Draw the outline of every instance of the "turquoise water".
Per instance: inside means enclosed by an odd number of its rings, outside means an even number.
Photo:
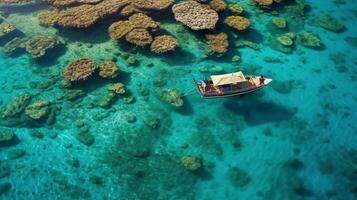
[[[87,29],[76,29],[39,26],[37,18],[38,12],[49,9],[49,5],[42,3],[30,3],[18,5],[2,5],[0,9],[3,20],[14,25],[24,37],[43,35],[57,35],[66,43],[40,60],[31,58],[29,54],[24,52],[8,56],[3,53],[4,47],[10,38],[2,38],[0,45],[0,81],[1,133],[13,132],[17,137],[9,142],[0,142],[0,199],[135,199],[142,200],[171,199],[228,200],[247,199],[282,200],[305,199],[326,199],[351,200],[357,198],[357,114],[354,110],[357,104],[356,85],[357,8],[355,0],[329,1],[307,0],[308,8],[303,15],[297,15],[287,9],[293,2],[279,6],[271,11],[263,11],[249,1],[227,0],[227,4],[239,2],[246,10],[242,15],[250,19],[251,25],[249,30],[239,32],[225,27],[223,21],[230,11],[220,12],[220,21],[214,33],[227,32],[230,41],[229,51],[221,57],[205,56],[208,47],[203,32],[193,31],[173,19],[170,9],[164,13],[154,13],[152,18],[161,22],[160,29],[177,38],[179,47],[175,52],[157,55],[150,52],[149,48],[135,47],[124,41],[113,42],[106,31],[112,19],[109,17]],[[202,99],[195,90],[192,78],[200,79],[211,74],[238,71],[274,78],[272,84],[254,93],[240,97],[217,99]],[[114,79],[102,79],[96,74],[87,80],[74,84],[69,88],[63,88],[63,69],[71,62],[82,57],[86,57],[96,61],[97,65],[108,59],[114,59],[120,68],[120,75]],[[32,120],[21,111],[10,120],[3,117],[4,110],[15,97],[24,93],[32,95],[31,103],[44,99],[51,101],[50,112],[45,120]],[[298,33],[302,31],[311,31],[319,36],[323,46],[319,48],[306,48],[296,40],[292,52],[286,54],[274,47],[275,38],[286,32]],[[136,99],[129,104],[124,97],[119,97],[104,108],[99,105],[106,98],[108,85],[119,82],[124,83],[128,94]],[[173,88],[181,92],[185,104],[180,108],[175,108],[160,98],[157,91],[162,88]],[[337,33],[318,26],[315,18],[329,13],[346,27]],[[200,159],[201,167],[195,171],[186,170],[181,161],[184,156],[194,156]],[[270,23],[274,16],[281,16],[287,20],[288,28],[280,31]],[[245,39],[257,44],[257,49],[238,47],[237,43]],[[70,99],[64,94],[81,89],[81,95],[75,99]],[[85,145],[78,135],[95,139]],[[129,55],[135,58],[136,64],[128,64],[127,59]],[[231,62],[234,55],[240,55],[240,62]],[[202,68],[208,68],[210,72],[202,72]]]

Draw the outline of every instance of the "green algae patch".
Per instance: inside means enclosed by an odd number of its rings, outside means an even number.
[[[233,186],[240,188],[244,187],[250,183],[251,181],[251,179],[247,172],[243,170],[238,167],[231,167],[226,174],[229,180]]]
[[[329,15],[324,15],[316,18],[315,21],[319,26],[327,30],[335,32],[341,32],[345,29],[345,25],[341,22]]]

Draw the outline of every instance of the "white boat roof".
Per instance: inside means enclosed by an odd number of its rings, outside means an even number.
[[[212,81],[214,86],[217,86],[230,84],[242,82],[246,81],[246,80],[242,72],[238,71],[240,72],[229,73],[229,74],[216,75],[212,75],[211,78]]]

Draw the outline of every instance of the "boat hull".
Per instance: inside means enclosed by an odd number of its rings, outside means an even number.
[[[199,81],[195,82],[198,90],[201,95],[201,97],[206,99],[213,98],[221,98],[238,96],[250,93],[260,89],[269,84],[272,80],[273,79],[265,79],[264,83],[262,84],[249,86],[248,88],[240,89],[241,90],[236,90],[224,92],[209,92],[211,91],[204,92],[204,88],[201,83],[203,82],[201,81]]]

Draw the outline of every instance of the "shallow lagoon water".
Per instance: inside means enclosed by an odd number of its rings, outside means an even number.
[[[355,107],[357,103],[356,88],[356,30],[355,25],[357,9],[355,0],[325,2],[314,0],[308,0],[309,9],[304,17],[288,18],[288,13],[277,14],[287,18],[290,31],[297,32],[304,30],[318,34],[323,44],[323,48],[313,49],[296,44],[293,53],[283,53],[271,47],[270,38],[280,35],[279,30],[271,30],[268,25],[273,15],[262,11],[248,1],[239,1],[245,9],[245,14],[252,22],[250,29],[241,33],[220,25],[217,30],[229,33],[230,43],[229,51],[222,57],[204,57],[208,47],[202,33],[193,31],[173,20],[171,15],[163,20],[158,13],[153,18],[161,22],[161,28],[177,38],[180,47],[173,53],[155,55],[146,48],[137,48],[123,41],[116,43],[111,40],[107,32],[109,22],[105,21],[85,30],[45,27],[38,25],[36,14],[49,6],[41,3],[21,5],[4,5],[0,7],[6,21],[14,25],[27,36],[56,34],[66,41],[65,47],[41,62],[35,61],[26,53],[8,57],[1,52],[0,63],[0,105],[2,109],[17,95],[25,93],[33,94],[33,100],[48,99],[56,109],[56,117],[53,123],[40,123],[11,125],[1,122],[2,128],[16,132],[17,142],[0,147],[0,194],[1,199],[190,199],[214,200],[258,199],[275,200],[306,199],[357,199],[357,159],[356,148],[357,132]],[[240,97],[204,100],[195,92],[192,78],[201,78],[213,73],[231,72],[238,70],[248,73],[263,74],[274,79],[272,85],[254,93]],[[88,57],[99,63],[115,57],[121,73],[115,80],[102,79],[97,76],[71,87],[85,91],[85,95],[72,102],[64,97],[65,89],[61,88],[62,71],[71,61],[83,57]],[[135,102],[128,104],[120,97],[107,109],[97,105],[106,96],[108,84],[119,81],[124,83],[131,96],[135,96]],[[184,107],[177,109],[158,99],[156,92],[160,85],[177,89],[184,95]],[[347,29],[337,33],[322,28],[314,22],[315,17],[328,13],[343,23]],[[194,173],[186,170],[181,164],[181,158],[188,155],[198,156],[202,162],[200,170]],[[80,142],[76,136],[81,131],[88,132],[95,138],[94,144],[88,146]],[[244,39],[258,43],[259,49],[235,47],[234,42]],[[203,73],[198,70],[202,67],[222,67],[220,72]],[[137,64],[128,64],[126,52],[137,59]],[[231,61],[233,55],[240,55],[241,61],[237,63]],[[27,152],[23,156],[13,157],[20,150]],[[128,122],[128,116],[136,116],[136,122]],[[157,128],[151,128],[155,122],[159,124]],[[233,4],[238,1],[225,1]]]

